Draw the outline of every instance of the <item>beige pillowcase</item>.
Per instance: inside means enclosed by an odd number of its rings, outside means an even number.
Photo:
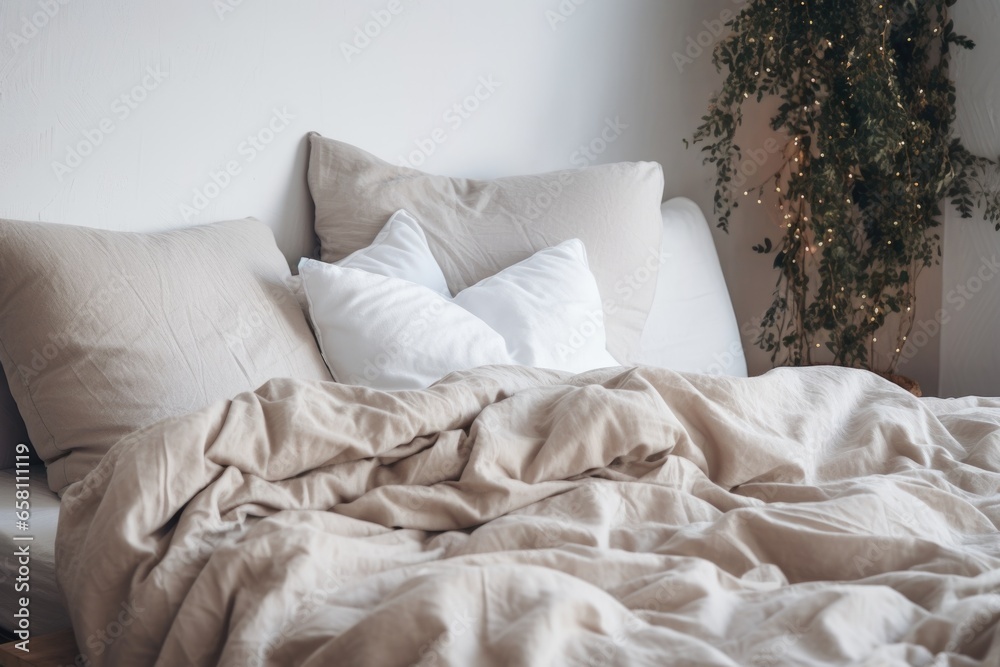
[[[609,164],[570,171],[483,181],[437,176],[390,164],[358,148],[312,133],[308,180],[316,208],[315,230],[322,244],[322,260],[332,263],[370,244],[393,213],[403,207],[420,219],[432,250],[454,294],[542,250],[573,238],[582,239],[602,297],[609,351],[620,363],[629,363],[638,351],[642,331],[653,300],[659,264],[662,221],[660,206],[664,188],[661,166],[650,162]]]
[[[134,430],[167,417],[182,414],[253,389],[274,377],[331,380],[301,309],[285,283],[291,274],[270,230],[257,220],[246,219],[157,234],[124,233],[58,225],[0,220],[0,358],[32,442],[48,469],[49,486],[58,493],[94,468],[111,445]]]

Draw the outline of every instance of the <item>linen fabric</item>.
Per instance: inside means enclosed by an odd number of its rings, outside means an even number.
[[[155,234],[127,233],[51,224],[0,220],[0,360],[34,447],[46,464],[50,488],[58,492],[87,475],[115,442],[135,430],[166,417],[183,414],[252,389],[275,377],[326,380],[331,379],[303,314],[286,285],[290,272],[270,230],[257,220],[245,219]]]
[[[421,221],[431,249],[447,280],[452,295],[545,248],[576,237],[583,241],[600,291],[610,353],[621,363],[629,363],[638,352],[642,331],[652,303],[655,289],[662,224],[659,208],[664,188],[661,166],[651,162],[609,164],[547,174],[479,180],[438,176],[388,163],[358,148],[311,133],[308,182],[316,208],[315,231],[321,242],[321,259],[333,263],[370,244],[391,214],[403,207]]]

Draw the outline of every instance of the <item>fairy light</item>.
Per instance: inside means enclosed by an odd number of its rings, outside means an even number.
[[[739,91],[745,100],[753,96],[750,91],[763,94],[761,89],[754,90],[754,86],[766,83],[779,92],[793,81],[798,85],[808,80],[804,93],[798,100],[802,114],[792,114],[790,123],[815,122],[819,119],[836,129],[823,142],[819,133],[795,128],[802,134],[794,139],[795,152],[781,156],[786,160],[777,173],[760,184],[743,192],[744,197],[751,197],[755,190],[757,205],[763,205],[767,186],[775,187],[776,199],[768,201],[768,206],[777,206],[780,211],[778,226],[787,230],[781,235],[786,239],[784,249],[789,255],[790,264],[797,264],[797,258],[803,258],[803,266],[789,274],[797,276],[809,266],[809,255],[823,250],[825,257],[836,248],[838,253],[864,253],[871,249],[878,256],[880,246],[864,232],[858,237],[854,228],[861,224],[859,216],[871,214],[865,197],[859,203],[853,200],[855,180],[860,185],[870,185],[873,193],[877,186],[889,202],[878,204],[881,225],[887,219],[898,232],[890,232],[881,247],[881,256],[886,259],[891,255],[909,256],[912,235],[923,230],[931,217],[922,215],[922,205],[913,200],[924,198],[919,191],[922,177],[930,189],[937,187],[936,177],[928,177],[921,154],[929,142],[923,139],[924,135],[931,136],[935,129],[933,118],[918,123],[905,116],[914,116],[931,103],[922,87],[917,90],[917,99],[905,94],[912,80],[906,81],[905,61],[900,63],[900,69],[895,69],[894,51],[900,37],[909,42],[926,43],[926,26],[919,40],[905,36],[905,31],[913,29],[909,24],[893,28],[894,19],[884,17],[893,11],[886,3],[876,4],[884,19],[875,19],[877,42],[868,44],[865,52],[856,52],[856,47],[846,42],[846,34],[840,33],[837,52],[823,51],[835,47],[836,36],[828,37],[818,35],[810,29],[807,34],[811,43],[807,46],[795,42],[800,36],[787,33],[781,22],[772,22],[769,27],[772,34],[757,35],[773,46],[768,50],[756,50],[766,68],[750,70],[756,78],[767,72],[765,79],[757,84],[751,81],[741,90],[735,91],[736,104],[742,104]],[[851,143],[863,141],[861,128],[849,123],[841,123],[841,118],[851,118],[852,104],[858,104],[864,95],[872,95],[869,87],[875,77],[880,77],[883,90],[893,89],[890,93],[895,99],[884,100],[888,104],[895,104],[900,110],[901,121],[911,123],[909,138],[891,137],[887,131],[883,135],[883,145],[899,145],[896,150],[889,153],[889,164],[895,159],[905,160],[907,171],[895,171],[895,187],[874,181],[876,171],[869,172]],[[871,296],[872,304],[855,301],[857,294],[853,285],[851,294],[847,296],[845,287],[827,282],[823,287],[830,290],[827,305],[843,323],[867,319],[871,324],[866,336],[875,344],[882,329],[877,326],[903,307],[906,313],[912,313],[913,307],[904,305],[906,300],[913,304],[912,290],[902,287],[903,292],[896,296],[880,287]],[[831,85],[826,91],[827,73],[838,64],[832,58],[841,59],[848,90],[842,93]],[[824,235],[821,226],[827,217],[842,226],[845,234],[839,235],[834,246],[834,227],[827,227]],[[906,341],[906,336],[891,335],[885,346],[900,354],[903,344],[891,345],[898,340]],[[814,155],[818,155],[823,169],[810,169],[810,174],[805,173],[807,157],[810,164]],[[833,173],[839,171],[847,177],[838,183],[827,181],[828,166]],[[817,69],[813,72],[803,66],[801,58],[806,57],[806,65],[811,65],[810,53],[818,57]],[[820,342],[799,339],[805,350],[824,347]],[[838,338],[831,334],[825,345],[837,353]],[[740,42],[742,48],[759,41],[745,34]],[[785,49],[798,58],[786,67]],[[772,10],[776,15],[788,10],[775,3]],[[833,200],[830,205],[825,205],[817,190]],[[820,148],[831,149],[832,160],[825,162],[826,152]],[[859,316],[850,312],[856,307],[865,314]],[[888,253],[885,248],[899,246],[895,253]],[[794,200],[796,191],[800,192],[798,209]],[[810,224],[808,211],[817,216]],[[809,26],[815,25],[811,18],[804,16]],[[869,294],[860,294],[862,302],[868,300]],[[934,27],[932,32],[937,36],[942,29]],[[898,307],[894,299],[906,299]],[[798,3],[805,8],[810,4],[804,0]],[[893,303],[892,309],[877,304]],[[741,69],[740,75],[747,78],[746,70]],[[853,174],[853,168],[860,168],[858,175]],[[807,153],[804,145],[816,151]],[[913,319],[904,314],[905,322]],[[893,30],[904,31],[902,36]]]

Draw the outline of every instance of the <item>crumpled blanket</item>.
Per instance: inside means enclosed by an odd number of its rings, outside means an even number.
[[[425,391],[383,392],[337,384],[273,380],[254,393],[140,430],[116,445],[94,472],[65,492],[58,533],[56,565],[81,650],[94,665],[266,665],[1000,665],[1000,399],[920,400],[868,372],[833,368],[779,369],[752,380],[690,375],[650,368],[601,370],[578,376],[525,368],[489,367],[451,375]]]

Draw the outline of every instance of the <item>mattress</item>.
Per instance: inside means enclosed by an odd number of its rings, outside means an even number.
[[[9,633],[13,628],[13,618],[19,598],[28,596],[32,635],[36,636],[56,631],[70,626],[70,621],[56,582],[54,553],[56,532],[60,507],[59,497],[48,488],[44,466],[31,467],[30,478],[30,515],[29,530],[25,532],[16,530],[15,505],[15,469],[0,470],[0,559],[0,627]],[[30,546],[30,567],[27,583],[29,591],[16,591],[19,563],[14,551],[26,544]],[[15,534],[19,536],[32,535],[32,541],[14,541]]]

